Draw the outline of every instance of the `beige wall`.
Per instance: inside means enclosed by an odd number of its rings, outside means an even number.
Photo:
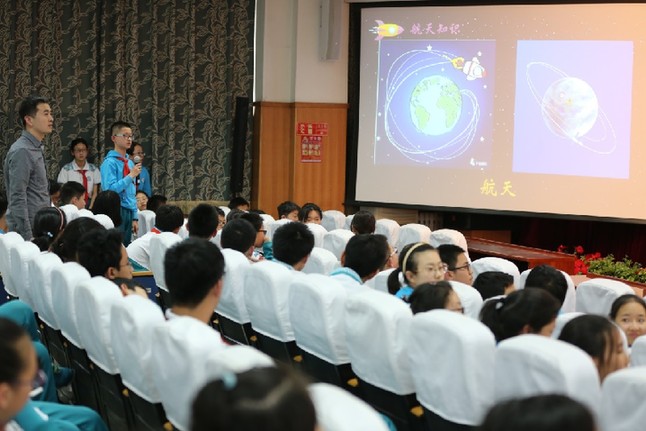
[[[339,3],[342,11],[341,48],[339,60],[323,61],[319,59],[319,38],[320,0],[257,0],[258,16],[257,24],[256,87],[255,101],[337,103],[347,103],[348,31],[349,5],[341,0],[329,0]]]

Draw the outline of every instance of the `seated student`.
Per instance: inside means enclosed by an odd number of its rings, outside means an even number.
[[[148,196],[144,191],[138,190],[135,195],[136,199],[137,209],[139,211],[143,211],[147,209],[148,197]]]
[[[257,368],[237,374],[226,374],[220,379],[211,382],[201,389],[193,402],[191,424],[191,431],[223,431],[227,430],[248,431],[262,430],[267,431],[316,431],[316,411],[305,384],[295,372],[283,367],[278,368]]]
[[[271,254],[272,246],[271,241],[268,240],[266,236],[267,231],[264,225],[263,219],[258,213],[250,212],[248,213],[243,213],[239,218],[249,221],[253,226],[256,232],[254,244],[253,259],[258,260],[264,258],[271,260],[273,259],[272,252]]]
[[[238,209],[242,211],[249,211],[250,207],[250,206],[249,202],[245,199],[241,197],[233,197],[229,202],[228,206],[231,210],[236,209]]]
[[[545,264],[534,267],[529,273],[526,279],[525,287],[532,287],[544,289],[553,295],[559,302],[562,307],[568,288],[567,281],[562,273],[558,270],[551,266]]]
[[[0,192],[0,234],[4,234],[8,231],[8,227],[6,218],[6,214],[8,205],[8,202],[5,194]]]
[[[304,224],[298,223],[288,223],[279,227],[275,232],[273,236],[273,253],[274,261],[282,263],[294,270],[301,271],[305,265],[314,246],[314,237],[310,230]]]
[[[147,209],[156,213],[157,209],[161,206],[167,204],[167,197],[159,194],[154,194],[148,198],[146,209]]]
[[[243,254],[249,259],[254,261],[258,260],[252,257],[254,250],[254,243],[256,239],[256,231],[249,221],[242,219],[236,219],[227,223],[222,230],[221,239],[221,246],[224,248],[236,250]]]
[[[278,219],[288,219],[293,221],[297,221],[299,220],[298,216],[301,209],[302,208],[292,201],[285,201],[277,206]]]
[[[323,216],[322,212],[319,206],[313,203],[305,203],[300,211],[298,218],[300,222],[305,223],[312,223],[321,224]]]
[[[225,263],[224,258],[218,247],[209,241],[201,238],[189,238],[172,246],[167,252],[164,259],[165,281],[171,297],[172,307],[167,310],[167,318],[171,319],[177,316],[187,316],[198,320],[208,325],[221,296]]]
[[[245,213],[246,212],[239,209],[235,208],[230,210],[228,214],[226,215],[225,222],[227,222],[227,223],[232,220],[239,218],[241,215]]]
[[[440,281],[433,285],[426,283],[418,286],[409,297],[409,301],[411,306],[411,311],[415,314],[436,309],[446,309],[464,314],[464,309],[458,296],[452,288],[448,281]]]
[[[111,190],[104,190],[99,193],[96,199],[92,210],[95,215],[104,214],[108,216],[112,221],[115,227],[122,225],[121,212],[121,202],[119,194]]]
[[[352,218],[351,225],[351,231],[356,234],[374,234],[376,227],[376,220],[374,216],[370,211],[361,210],[356,212]]]
[[[12,321],[4,318],[0,318],[0,429],[8,430],[79,430],[107,431],[107,428],[96,412],[86,407],[69,406],[51,402],[30,401],[30,394],[34,387],[34,382],[42,383],[42,379],[38,378],[38,367],[33,346],[25,330]]]
[[[368,280],[374,277],[380,270],[384,263],[388,258],[389,249],[386,237],[382,235],[359,234],[352,237],[348,242],[344,251],[341,256],[341,263],[343,267],[333,271],[330,275],[338,280],[345,286],[352,289],[360,286]]]
[[[189,213],[187,225],[187,229],[189,233],[189,238],[197,238],[210,239],[215,236],[217,232],[218,220],[217,212],[213,206],[208,204],[203,203],[198,205]]]
[[[582,404],[564,395],[552,394],[548,395],[538,395],[525,398],[518,398],[500,402],[493,407],[488,413],[477,431],[568,431],[597,431],[597,427],[592,413]]]
[[[48,180],[49,182],[49,189],[48,187],[50,197],[51,205],[52,206],[57,206],[59,205],[60,195],[60,191],[62,186],[63,185],[54,180]]]
[[[636,295],[629,294],[620,296],[613,302],[610,313],[610,319],[616,323],[624,332],[627,338],[628,346],[631,346],[637,337],[646,334],[646,304],[643,299]]]
[[[77,261],[77,249],[79,241],[85,233],[95,229],[104,230],[106,229],[98,222],[92,218],[86,217],[80,217],[70,222],[60,234],[55,238],[50,247],[50,251],[51,251],[60,257],[63,262]]]
[[[217,231],[221,231],[224,226],[226,222],[226,216],[223,210],[219,207],[215,207],[215,209],[217,213],[218,220]]]
[[[92,277],[97,276],[102,276],[110,280],[118,279],[132,279],[133,275],[133,270],[132,265],[129,261],[126,249],[122,243],[122,233],[117,229],[104,230],[96,229],[86,233],[81,238],[77,249],[78,263],[86,269]],[[123,296],[134,294],[141,294],[146,297],[145,290],[143,292],[130,290],[127,286],[118,285]]]
[[[499,271],[487,271],[478,275],[474,281],[473,286],[481,295],[484,300],[496,296],[507,295],[516,290],[515,289],[513,276]]]
[[[70,205],[74,205],[78,210],[86,208],[86,203],[85,199],[86,191],[82,184],[72,181],[70,181],[62,185],[61,189],[60,194],[59,206]]]
[[[153,236],[163,232],[169,232],[178,233],[184,222],[184,217],[182,211],[179,207],[172,205],[164,205],[158,209],[155,219],[155,226],[147,233],[130,243],[127,248],[128,257],[146,269],[150,269],[150,241]]]
[[[445,279],[450,280],[457,281],[471,286],[473,282],[473,273],[467,256],[464,249],[454,244],[443,244],[437,247],[441,259],[447,266],[447,271],[445,274]]]
[[[493,333],[497,342],[522,334],[531,333],[550,337],[554,329],[556,318],[560,308],[558,301],[550,294],[543,289],[530,288],[513,292],[508,296],[490,300],[484,303],[480,315],[480,319]]]
[[[31,241],[39,247],[40,251],[47,251],[54,240],[61,231],[63,231],[66,225],[66,218],[64,213],[57,207],[46,207],[39,210],[35,215],[32,232],[34,236]]]
[[[618,328],[608,318],[598,315],[581,315],[569,321],[563,328],[558,339],[579,347],[591,356],[599,372],[600,381],[603,382],[606,376],[613,372],[628,366],[628,356],[624,349],[624,344]]]
[[[73,181],[83,186],[84,192],[84,200],[89,204],[89,208],[92,208],[94,200],[96,199],[101,181],[100,169],[87,161],[89,153],[89,145],[85,139],[81,138],[76,138],[70,143],[69,150],[74,159],[62,167],[58,175],[57,182],[63,184]]]
[[[389,276],[387,281],[389,292],[396,295],[400,299],[407,300],[413,292],[416,286],[426,283],[434,284],[444,279],[446,271],[446,265],[441,260],[438,251],[428,243],[419,242],[406,245],[399,255],[399,268],[395,269]],[[403,285],[399,280],[401,274]]]

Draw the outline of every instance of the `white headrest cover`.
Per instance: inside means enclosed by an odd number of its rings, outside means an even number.
[[[387,431],[388,427],[378,412],[362,400],[354,396],[348,392],[336,386],[324,383],[317,383],[309,386],[309,392],[315,407],[317,419],[317,424],[325,431]]]
[[[630,356],[630,366],[646,366],[646,335],[644,335],[636,338],[631,347]]]
[[[505,273],[512,276],[514,279],[514,283],[517,287],[520,282],[520,272],[516,264],[506,259],[495,257],[486,257],[477,259],[470,264],[473,272],[473,279],[475,280],[479,274],[489,271],[497,271]]]
[[[607,376],[602,385],[602,398],[600,416],[601,429],[605,431],[631,431],[643,429],[646,418],[646,404],[644,400],[646,396],[646,367],[641,366],[619,370]]]
[[[328,275],[329,274],[340,266],[340,263],[331,251],[315,246],[310,255],[302,272],[307,274],[311,274],[315,273]]]
[[[568,313],[563,313],[559,314],[556,318],[555,327],[552,333],[551,338],[558,339],[563,328],[568,322],[575,318],[584,314],[580,312],[570,312]]]
[[[115,357],[120,370],[123,383],[131,390],[149,402],[158,403],[161,399],[154,381],[156,374],[151,366],[153,353],[152,336],[154,327],[165,322],[164,316],[160,308],[153,302],[137,295],[128,295],[121,301],[116,301],[113,305],[111,312],[111,341]]]
[[[452,288],[456,293],[460,299],[462,306],[464,309],[464,315],[472,318],[478,320],[483,301],[481,294],[473,287],[463,283],[452,280],[450,282]]]
[[[52,302],[53,310],[62,333],[66,338],[76,346],[80,348],[82,345],[77,325],[77,318],[74,298],[75,298],[78,285],[83,282],[90,280],[90,275],[86,269],[76,262],[67,262],[60,266],[54,268],[51,275],[52,279],[52,291],[56,293],[56,300]]]
[[[576,311],[592,314],[598,314],[608,316],[610,312],[612,304],[619,296],[626,294],[634,294],[634,290],[625,283],[614,280],[599,278],[595,278],[579,284],[577,288],[576,303]]]
[[[225,274],[223,278],[223,285],[221,297],[216,310],[220,314],[238,323],[242,324],[250,322],[249,317],[246,307],[244,293],[246,272],[249,268],[251,264],[245,255],[237,250],[227,249],[223,249],[222,252],[225,262]]]
[[[380,234],[385,236],[391,246],[396,247],[398,243],[400,226],[395,220],[383,218],[383,219],[376,220],[375,234]]]
[[[402,250],[407,244],[421,242],[429,243],[431,235],[431,230],[428,226],[414,223],[404,225],[399,228],[399,238],[396,245],[398,250]]]
[[[38,258],[31,260],[29,266],[32,276],[32,280],[31,284],[34,294],[33,298],[37,306],[37,311],[40,317],[47,325],[56,330],[60,329],[53,308],[52,281],[52,270],[58,266],[62,266],[62,260],[54,253],[47,252],[41,254]],[[59,300],[58,295],[55,299]]]
[[[321,214],[323,215],[321,223],[326,229],[326,230],[331,231],[337,229],[343,229],[345,224],[346,217],[344,213],[340,211],[336,210],[326,210]]]
[[[153,273],[156,284],[162,289],[167,290],[166,288],[164,268],[164,259],[166,251],[173,245],[183,240],[180,236],[171,232],[163,232],[159,234],[152,236],[150,240],[150,268]]]
[[[411,369],[420,371],[415,377],[417,399],[426,407],[446,420],[456,423],[475,426],[480,424],[493,403],[494,383],[493,373],[496,344],[495,338],[489,329],[479,321],[468,318],[461,314],[446,310],[433,310],[428,312],[418,313],[413,318],[407,342]]]
[[[335,365],[350,363],[347,351],[347,345],[343,321],[345,300],[347,296],[347,290],[335,279],[324,275],[316,274],[311,274],[303,277],[297,277],[292,283],[289,293],[289,306],[296,342],[300,348]]]
[[[99,223],[106,229],[110,229],[114,228],[114,223],[110,218],[110,217],[104,214],[94,214],[94,219]]]
[[[465,252],[468,259],[470,260],[468,252],[468,245],[465,236],[460,232],[456,230],[452,229],[439,229],[432,232],[430,240],[431,245],[436,248],[440,245],[445,244],[451,244],[456,245],[462,248]]]
[[[412,312],[407,304],[394,296],[379,291],[366,289],[348,296],[345,307],[345,331],[348,344],[348,351],[353,370],[358,377],[373,385],[399,395],[410,394],[414,392],[413,380],[411,376],[405,348],[405,343],[412,318]]]
[[[534,334],[527,334],[510,338],[501,342],[498,346],[495,362],[495,397],[497,401],[513,398],[552,393],[563,394],[581,402],[593,411],[598,409],[600,401],[600,387],[598,371],[589,355],[577,347],[562,341]]]
[[[323,248],[332,252],[335,256],[337,260],[340,260],[341,256],[343,253],[348,242],[354,235],[352,232],[344,229],[336,229],[326,233],[323,240]]]
[[[323,247],[323,240],[326,234],[327,234],[327,230],[321,224],[313,223],[306,223],[306,225],[313,235],[315,243],[313,244],[317,247]]]
[[[245,279],[245,301],[253,329],[262,334],[284,342],[293,341],[294,337],[289,315],[288,297],[289,289],[292,279],[297,274],[284,266],[273,261],[262,261],[252,265],[247,272]]]

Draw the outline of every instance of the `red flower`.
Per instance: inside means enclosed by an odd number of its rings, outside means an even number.
[[[584,250],[582,246],[580,245],[579,245],[575,247],[575,253],[580,255],[584,253]]]
[[[567,251],[567,247],[564,245],[559,245],[557,249],[557,251],[561,253],[565,253]]]

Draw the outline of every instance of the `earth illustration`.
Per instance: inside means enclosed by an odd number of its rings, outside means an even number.
[[[595,92],[588,83],[578,78],[566,77],[556,81],[549,86],[543,97],[541,106],[543,118],[548,127],[555,133],[576,141],[592,129],[597,119],[599,112],[599,105]]]
[[[462,107],[462,99],[459,88],[452,80],[440,75],[434,75],[423,79],[415,86],[410,99],[410,111],[412,120],[418,131],[424,134],[434,136],[442,135],[451,131],[455,126],[460,118]]]

